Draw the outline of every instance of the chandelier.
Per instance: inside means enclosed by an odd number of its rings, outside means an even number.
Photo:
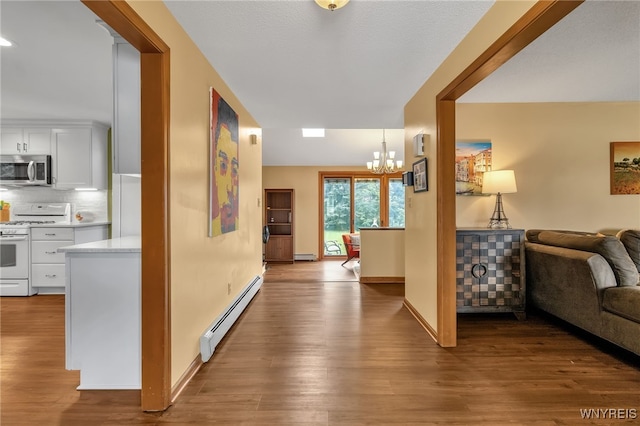
[[[328,10],[333,11],[342,7],[347,4],[349,0],[315,0],[316,3],[321,7]]]
[[[402,167],[403,164],[401,160],[395,160],[395,151],[387,151],[387,148],[385,138],[385,130],[383,129],[382,151],[376,151],[373,153],[374,159],[367,162],[367,169],[375,174],[393,173],[399,171]]]

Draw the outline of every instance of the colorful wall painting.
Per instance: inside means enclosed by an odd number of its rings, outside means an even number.
[[[238,115],[214,89],[210,88],[210,183],[209,237],[213,237],[234,231],[238,229],[239,213],[239,161],[238,157],[239,151]]]

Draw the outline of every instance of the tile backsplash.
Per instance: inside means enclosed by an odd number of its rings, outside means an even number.
[[[0,191],[0,199],[15,205],[30,203],[61,202],[67,202],[71,204],[71,213],[73,217],[77,211],[89,212],[93,214],[95,221],[108,221],[108,190],[88,191],[62,190],[56,190],[44,187],[25,187],[18,189],[13,189],[5,191]]]

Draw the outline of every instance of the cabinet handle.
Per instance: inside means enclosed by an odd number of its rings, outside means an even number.
[[[487,272],[487,266],[483,264],[475,264],[471,269],[471,274],[476,278],[480,278],[486,274]]]
[[[46,274],[45,277],[50,278],[55,278],[58,276],[55,274]]]
[[[23,143],[23,152],[27,152],[27,144],[25,143]]]
[[[45,251],[46,254],[50,254],[54,255],[52,254],[57,254],[57,252],[55,251]]]
[[[58,234],[54,233],[45,233],[46,236],[55,236]]]
[[[17,152],[21,152],[21,147],[20,145],[22,144],[18,143],[17,142],[17,146],[16,148]]]

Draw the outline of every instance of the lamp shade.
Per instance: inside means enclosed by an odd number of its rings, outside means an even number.
[[[500,170],[496,171],[492,171],[484,172],[483,176],[482,193],[490,194],[507,193],[513,193],[517,192],[517,189],[514,171],[512,170]]]

